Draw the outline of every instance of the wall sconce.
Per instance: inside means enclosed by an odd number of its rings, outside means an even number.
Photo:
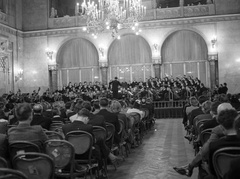
[[[23,70],[21,69],[19,69],[15,77],[15,79],[16,83],[17,81],[22,80],[23,76]]]
[[[100,53],[103,58],[104,56],[104,49],[100,47],[99,50]]]
[[[153,48],[155,52],[158,52],[159,46],[158,44],[153,44]]]
[[[216,48],[215,47],[217,41],[217,38],[215,37],[211,40],[212,46],[212,48]]]
[[[48,59],[52,60],[52,58],[54,51],[51,51],[51,50],[47,48],[46,50],[46,54],[48,58]]]

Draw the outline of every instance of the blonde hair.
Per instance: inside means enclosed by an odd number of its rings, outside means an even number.
[[[121,105],[118,101],[114,100],[111,102],[111,104],[110,108],[112,112],[117,113],[121,111]]]

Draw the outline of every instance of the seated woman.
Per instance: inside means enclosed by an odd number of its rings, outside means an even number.
[[[128,109],[126,113],[130,114],[131,113],[136,113],[140,114],[141,118],[141,121],[144,117],[144,112],[140,110],[140,101],[136,100],[133,105],[133,107]]]

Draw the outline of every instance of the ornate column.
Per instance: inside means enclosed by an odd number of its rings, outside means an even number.
[[[210,70],[210,85],[212,89],[213,89],[215,85],[219,85],[219,77],[218,62],[218,54],[209,54],[208,57],[209,64]]]
[[[158,44],[156,43],[152,45],[152,59],[154,71],[155,77],[160,78],[161,76],[161,61],[160,48]]]
[[[57,80],[58,79],[57,76],[58,78],[57,73],[58,68],[57,64],[50,64],[52,65],[48,65],[49,77],[49,86],[50,92],[53,92],[58,89]]]
[[[108,63],[106,62],[99,62],[100,69],[102,78],[102,84],[106,85],[107,83],[108,85]]]
[[[161,58],[160,60],[161,56],[160,58],[154,58],[153,60],[153,64],[155,77],[160,78],[161,76]]]

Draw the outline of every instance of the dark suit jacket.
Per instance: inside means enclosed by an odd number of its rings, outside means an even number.
[[[8,131],[8,139],[9,143],[11,143],[17,141],[28,141],[36,144],[41,148],[39,149],[43,150],[43,145],[46,140],[48,140],[48,138],[44,132],[42,127],[38,125],[34,126],[30,126],[29,124],[21,124],[21,123],[16,127],[11,127]]]
[[[91,113],[89,117],[89,122],[87,123],[93,126],[100,126],[105,128],[106,130],[106,125],[104,117],[105,116],[94,114]]]
[[[188,115],[190,115],[189,122],[190,125],[193,125],[193,122],[194,118],[198,116],[199,115],[204,114],[200,106],[199,108],[192,110],[190,114]]]
[[[240,171],[239,173],[240,169],[240,158],[238,158],[234,159],[232,162],[231,160],[230,166],[230,170],[224,175],[224,179],[239,179],[240,177]]]
[[[209,128],[213,128],[219,125],[216,119],[217,118],[212,118],[214,119],[204,122],[204,123],[202,127],[202,130],[209,129]]]
[[[8,158],[8,144],[7,135],[3,134],[0,134],[0,147],[1,145],[0,150],[0,157],[4,157],[2,158],[6,159]]]
[[[52,122],[55,121],[56,122],[57,121],[65,123],[64,118],[63,118],[59,116],[53,116],[52,121]]]
[[[115,143],[119,143],[120,141],[120,135],[119,137],[118,133],[120,129],[120,125],[118,120],[118,116],[115,114],[110,112],[106,109],[102,109],[96,114],[104,116],[105,120],[105,122],[107,122],[113,124],[115,127],[115,132],[114,139]]]
[[[30,124],[31,126],[38,125],[42,126],[42,128],[49,130],[51,123],[52,123],[51,118],[45,117],[42,115],[33,115],[33,118]]]
[[[238,137],[236,136],[238,135],[234,135],[230,136],[227,136],[223,137],[216,141],[215,142],[211,142],[209,146],[209,161],[208,159],[209,164],[209,168],[212,174],[215,175],[216,175],[215,171],[214,171],[212,159],[214,152],[224,147],[233,147],[235,146],[240,147],[240,141]]]

